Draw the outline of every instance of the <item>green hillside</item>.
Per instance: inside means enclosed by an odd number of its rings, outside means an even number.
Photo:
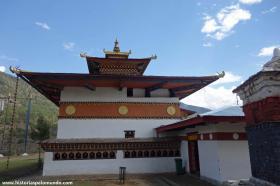
[[[56,127],[57,121],[57,116],[58,108],[54,104],[25,82],[19,78],[19,82],[17,98],[18,98],[16,107],[15,122],[17,129],[16,134],[18,143],[22,143],[24,136],[24,130],[25,126],[26,114],[28,102],[27,98],[32,95],[31,109],[30,120],[31,125],[35,125],[38,117],[41,115],[51,124],[51,133],[52,137],[55,136]],[[16,77],[5,73],[0,72],[0,97],[6,97],[10,94],[13,100],[15,89],[16,81]],[[3,131],[4,125],[6,124],[5,136],[7,137],[9,133],[7,129],[11,123],[12,109],[13,103],[7,104],[7,101],[4,108],[4,111],[0,112],[0,141],[2,141]]]

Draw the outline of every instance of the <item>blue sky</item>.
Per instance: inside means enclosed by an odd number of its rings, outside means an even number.
[[[280,28],[279,24],[280,10],[280,0],[203,0],[199,1],[189,0],[174,1],[150,0],[133,1],[115,0],[108,1],[79,0],[39,1],[35,0],[25,1],[5,0],[0,2],[0,70],[7,69],[10,65],[19,67],[26,70],[52,72],[68,72],[87,73],[87,67],[84,59],[79,57],[80,52],[85,52],[89,55],[103,57],[103,48],[111,50],[116,36],[120,43],[121,50],[125,51],[132,49],[132,57],[137,58],[148,57],[155,53],[159,58],[152,62],[146,71],[146,75],[156,75],[189,76],[212,75],[217,72],[226,71],[227,75],[223,80],[200,91],[184,101],[188,103],[215,108],[235,104],[236,98],[231,93],[232,88],[236,86],[261,69],[261,65],[270,60],[273,47],[280,45]]]

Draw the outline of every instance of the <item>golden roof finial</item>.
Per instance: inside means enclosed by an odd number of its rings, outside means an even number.
[[[103,51],[105,54],[106,58],[125,58],[127,59],[129,55],[130,53],[131,55],[131,50],[130,50],[127,52],[121,52],[120,50],[119,43],[117,39],[117,37],[114,43],[114,46],[113,51],[106,51],[104,48]]]
[[[119,51],[120,53],[119,43],[117,39],[117,37],[115,41],[114,43],[115,43],[113,51],[118,53]]]

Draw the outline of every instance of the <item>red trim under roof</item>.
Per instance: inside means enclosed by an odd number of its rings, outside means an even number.
[[[176,123],[171,124],[162,126],[156,128],[156,132],[159,133],[168,131],[179,130],[184,129],[188,127],[192,127],[209,123],[228,122],[234,123],[239,122],[244,122],[245,125],[245,117],[243,116],[214,116],[208,115],[210,116],[198,116],[193,118],[180,121]]]
[[[78,74],[76,73],[45,73],[33,72],[19,71],[18,76],[20,77],[57,105],[59,105],[60,97],[61,90],[65,87],[84,87],[93,90],[97,87],[113,87],[121,89],[125,87],[130,88],[142,88],[151,91],[161,88],[170,90],[175,97],[183,98],[191,94],[213,82],[219,78],[218,76],[190,77],[181,77],[159,76],[131,76],[109,75]]]

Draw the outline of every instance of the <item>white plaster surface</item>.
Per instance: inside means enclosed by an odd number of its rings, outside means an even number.
[[[246,141],[218,141],[219,155],[219,157],[221,181],[232,180],[249,179],[251,176],[250,158],[249,157],[248,142]]]
[[[219,155],[218,153],[219,149],[217,142],[218,141],[198,141],[199,158],[200,168],[200,175],[214,180],[221,181],[221,176],[219,164],[220,164]]]
[[[214,180],[220,183],[224,181],[230,180],[249,179],[251,175],[251,171],[250,164],[248,144],[247,140],[245,141],[238,141],[230,140],[222,141],[212,140],[214,141],[207,140],[203,141],[199,140],[198,143],[199,152],[200,172],[201,176],[205,177],[209,179]],[[223,122],[225,123],[212,124],[214,123],[209,123],[203,126],[198,126],[194,128],[188,128],[184,130],[161,133],[160,137],[169,136],[184,136],[188,133],[193,132],[203,133],[224,132],[245,132],[245,123],[233,123]],[[188,141],[182,141],[181,146],[181,155],[185,166],[187,163],[186,171],[190,172],[189,171]]]
[[[182,141],[181,144],[181,152],[183,167],[185,167],[185,169],[188,173],[189,171],[189,163],[188,148],[188,141]]]
[[[57,138],[124,138],[124,130],[135,130],[135,137],[137,138],[156,137],[156,132],[155,134],[154,128],[159,127],[157,126],[169,124],[179,121],[178,119],[58,119],[58,125]]]
[[[66,87],[62,90],[61,95],[61,102],[145,102],[168,103],[179,103],[179,99],[175,97],[167,97],[170,95],[166,93],[169,90],[164,89],[160,89],[152,92],[151,95],[153,97],[142,97],[145,95],[142,95],[144,91],[143,89],[137,89],[134,91],[135,95],[135,97],[127,97],[127,90],[128,89],[124,88],[120,90],[116,88],[104,87],[97,87],[95,91],[90,90],[86,88],[78,87]]]
[[[273,75],[273,76],[268,75],[264,75],[262,74],[255,78],[255,80],[250,83],[251,84],[246,85],[243,89],[238,91],[238,94],[241,99],[242,100],[244,105],[261,100],[267,97],[278,96],[280,96],[280,75],[279,72],[277,76]]]
[[[91,160],[69,160],[53,161],[53,154],[50,152],[46,152],[44,156],[44,161],[43,174],[44,176],[51,175],[69,175],[92,174],[119,174],[119,167],[122,166],[126,167],[126,173],[158,173],[171,172],[175,172],[175,164],[174,157],[156,158],[123,158],[123,151],[117,151],[117,155],[116,159]]]

